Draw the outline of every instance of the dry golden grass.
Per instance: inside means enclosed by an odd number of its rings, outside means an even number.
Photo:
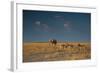
[[[91,49],[90,45],[91,47],[90,43],[80,43],[80,44],[85,46],[80,47],[76,45],[79,43],[68,43],[73,45],[73,47],[67,47],[63,48],[59,46],[63,43],[57,43],[57,45],[55,46],[51,46],[47,43],[24,43],[23,46],[23,62],[31,62],[46,61],[53,61],[68,60],[79,60],[90,59],[91,57]]]

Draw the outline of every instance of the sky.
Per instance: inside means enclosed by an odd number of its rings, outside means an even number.
[[[26,42],[45,42],[49,40],[50,39],[54,39],[62,41],[66,41],[81,42],[79,41],[85,42],[89,42],[91,39],[91,14],[89,13],[83,13],[69,12],[47,11],[43,11],[27,10],[23,10],[23,41]]]

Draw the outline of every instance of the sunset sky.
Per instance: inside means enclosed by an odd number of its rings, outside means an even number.
[[[40,42],[48,41],[50,39],[55,39],[63,41],[73,41],[75,42],[80,41],[85,42],[83,41],[88,42],[89,42],[91,38],[91,14],[89,13],[83,13],[67,12],[61,12],[45,11],[39,11],[27,10],[23,10],[23,41],[26,42],[38,42],[42,41]]]

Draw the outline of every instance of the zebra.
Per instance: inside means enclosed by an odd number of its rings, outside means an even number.
[[[57,40],[56,39],[52,39],[50,40],[49,41],[49,46],[56,46],[57,44]]]

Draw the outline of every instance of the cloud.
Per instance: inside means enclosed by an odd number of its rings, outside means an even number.
[[[39,26],[41,25],[41,22],[40,21],[36,21],[35,24]]]
[[[42,30],[46,32],[50,32],[51,30],[51,28],[47,25],[49,24],[42,24]]]
[[[61,15],[56,15],[55,18],[62,21],[65,21],[64,17]]]
[[[71,24],[68,22],[67,22],[63,24],[64,28],[67,30],[71,30]]]
[[[69,27],[69,24],[64,24],[64,27],[67,28]]]
[[[38,26],[36,27],[47,28],[45,29],[49,28],[47,24],[43,23],[39,22],[41,21],[37,21],[34,23]]]
[[[63,16],[57,15],[56,14],[55,18],[61,18]]]
[[[35,24],[34,28],[35,27],[34,29],[37,31],[42,31],[49,32],[50,30],[49,26],[47,25],[49,24],[41,23],[41,21],[35,21],[36,26]]]
[[[48,29],[50,27],[46,24],[42,24],[44,28]]]

